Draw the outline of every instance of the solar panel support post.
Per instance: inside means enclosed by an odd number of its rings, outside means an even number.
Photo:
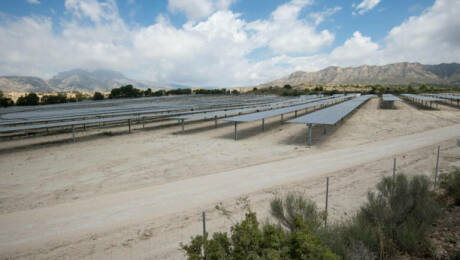
[[[179,120],[181,121],[181,132],[184,133],[184,119]]]
[[[264,125],[264,119],[262,119],[262,130],[263,132],[265,128]]]
[[[129,130],[128,128],[130,134],[131,132],[131,121],[132,120],[128,119],[128,126]]]
[[[235,120],[234,125],[234,140],[236,141],[238,139],[237,130],[237,123]]]
[[[145,117],[142,117],[142,128],[145,128]]]
[[[281,124],[283,124],[283,114],[281,114],[280,121]]]
[[[306,142],[308,146],[311,146],[312,144],[312,124],[308,124],[307,122],[307,138]]]
[[[297,109],[295,112],[295,117],[297,117]]]
[[[217,116],[214,117],[215,124],[215,128],[217,128]]]
[[[75,127],[76,126],[72,125],[72,135],[73,141],[75,144]]]

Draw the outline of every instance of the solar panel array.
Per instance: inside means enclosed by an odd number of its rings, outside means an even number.
[[[311,113],[288,121],[290,123],[315,124],[329,125],[333,125],[350,113],[362,104],[371,98],[376,96],[374,95],[364,95],[353,99],[316,111]]]
[[[397,101],[401,101],[401,99],[391,94],[383,94],[382,96],[382,100],[385,102]]]
[[[440,94],[424,94],[429,96],[438,97],[444,99],[454,100],[456,101],[460,100],[460,95],[458,95],[447,93],[444,93]]]
[[[38,129],[69,126],[111,122],[117,122],[126,120],[147,119],[167,117],[184,115],[184,114],[209,112],[240,108],[241,109],[273,103],[286,102],[290,102],[295,98],[289,98],[270,96],[206,96],[204,97],[183,97],[172,99],[157,99],[158,103],[138,104],[125,103],[114,100],[115,104],[121,103],[122,105],[117,107],[111,106],[106,108],[107,102],[103,103],[103,107],[93,107],[85,108],[77,107],[73,104],[56,106],[62,109],[50,109],[46,106],[36,106],[34,111],[29,108],[8,110],[4,109],[0,110],[0,133],[8,133],[18,131],[24,131]]]
[[[266,111],[255,113],[238,116],[222,119],[226,121],[237,122],[251,122],[280,115],[289,113],[306,109],[330,103],[338,102],[347,98],[345,97],[338,97],[336,98],[332,98],[321,100],[311,100],[311,102],[304,104]]]
[[[439,98],[433,97],[429,97],[420,95],[410,94],[402,94],[402,96],[404,96],[413,100],[416,100],[426,102],[430,102],[441,101],[441,99]]]

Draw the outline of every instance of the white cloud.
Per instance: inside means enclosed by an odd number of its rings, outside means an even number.
[[[40,1],[38,0],[27,0],[28,3],[33,4],[40,4]]]
[[[251,30],[256,32],[255,37],[255,42],[263,46],[268,45],[272,51],[278,54],[304,54],[313,53],[326,46],[330,45],[334,39],[334,35],[326,29],[319,32],[316,31],[316,25],[310,24],[307,20],[299,18],[301,10],[312,3],[310,0],[294,0],[286,4],[279,6],[272,14],[270,20],[258,20],[247,25],[247,29]]]
[[[329,56],[330,60],[335,64],[341,64],[339,65],[350,64],[358,64],[375,63],[374,56],[376,52],[379,48],[378,44],[373,42],[370,37],[366,37],[362,35],[359,31],[356,31],[351,38],[346,40],[344,44],[334,49]]]
[[[435,63],[453,61],[460,61],[460,0],[451,1],[447,0],[437,0],[434,5],[426,10],[419,16],[411,17],[400,25],[393,28],[386,38],[386,48],[385,53],[388,58],[394,61],[417,61],[427,63]]]
[[[317,25],[323,22],[326,18],[331,16],[342,9],[342,7],[338,6],[335,7],[326,9],[325,11],[319,12],[310,13],[310,15],[309,16],[314,19],[315,23],[315,25]]]
[[[115,0],[107,0],[103,2],[99,2],[98,0],[65,0],[65,6],[68,11],[72,12],[72,14],[79,18],[83,18],[86,17],[90,18],[93,22],[98,23],[104,20],[111,20],[118,19],[118,9]]]
[[[168,0],[168,9],[172,12],[184,12],[188,19],[193,20],[198,20],[207,17],[218,10],[224,10],[228,9],[231,4],[232,4],[233,0]]]
[[[363,0],[361,3],[356,6],[356,8],[355,8],[358,13],[362,15],[363,14],[371,10],[377,6],[380,2],[382,0]]]
[[[251,85],[275,79],[297,70],[315,71],[331,65],[352,66],[367,64],[383,64],[402,61],[418,61],[423,63],[460,62],[460,6],[460,1],[438,0],[420,15],[412,17],[390,31],[386,38],[377,42],[359,31],[354,32],[349,38],[328,53],[322,48],[331,44],[335,36],[327,30],[318,31],[317,27],[319,16],[304,15],[311,20],[301,19],[301,12],[311,5],[310,1],[295,0],[277,8],[268,19],[247,22],[240,15],[225,9],[213,11],[207,18],[200,21],[191,20],[180,27],[173,26],[166,16],[159,15],[153,25],[130,27],[120,18],[116,4],[111,0],[100,2],[93,0],[67,0],[65,7],[71,18],[60,22],[60,31],[56,33],[52,18],[35,16],[17,18],[0,15],[0,75],[33,75],[47,78],[61,71],[76,68],[96,69],[101,68],[117,70],[138,79],[206,86],[225,87]],[[251,55],[262,49],[264,53],[263,58],[254,59]]]

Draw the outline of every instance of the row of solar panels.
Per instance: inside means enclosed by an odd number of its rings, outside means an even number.
[[[56,122],[41,124],[34,124],[15,126],[4,127],[0,127],[0,133],[8,133],[22,131],[41,129],[47,128],[60,127],[65,127],[79,125],[85,125],[110,122],[115,122],[131,120],[136,120],[158,118],[165,118],[173,116],[179,116],[188,114],[192,113],[196,113],[202,116],[206,113],[208,116],[212,113],[232,113],[221,109],[210,109],[206,110],[202,110],[181,112],[177,112],[157,113],[157,111],[154,113],[150,113],[139,115],[134,115],[104,118],[89,119],[68,121],[62,122]],[[262,107],[250,107],[241,109],[229,110],[234,112],[233,113],[246,112],[254,111]],[[292,105],[292,100],[286,101],[272,103],[271,105],[275,107],[282,106],[287,106]],[[262,106],[268,108],[270,108],[266,106]]]
[[[426,94],[424,95],[435,97],[439,97],[439,98],[451,100],[458,101],[460,100],[460,95],[451,94],[447,94],[441,93],[443,94]]]
[[[440,98],[424,96],[420,95],[412,94],[401,94],[401,95],[413,100],[416,100],[426,102],[432,102],[441,101],[441,99]]]
[[[391,94],[384,94],[382,95],[382,99],[384,102],[388,102],[401,101],[401,99]]]
[[[361,105],[371,98],[376,96],[374,95],[364,95],[353,99],[337,104],[333,106],[322,109],[308,114],[288,121],[290,123],[312,124],[333,125],[335,124],[354,110]]]
[[[35,110],[23,111],[16,111],[8,112],[8,110],[2,109],[0,110],[1,118],[6,120],[10,119],[25,120],[30,119],[59,117],[85,115],[107,114],[121,112],[142,111],[140,110],[153,109],[171,110],[178,109],[200,109],[205,108],[244,105],[266,103],[285,100],[280,97],[271,97],[269,96],[264,99],[256,98],[244,98],[240,99],[232,98],[217,98],[209,97],[210,101],[204,103],[203,98],[188,97],[190,98],[177,99],[173,102],[164,102],[133,104],[124,104],[120,106],[108,106],[102,105],[99,107],[63,107],[60,109],[49,110],[47,106],[34,106]]]
[[[137,115],[153,113],[177,112],[182,111],[205,110],[212,110],[213,106],[197,107],[186,105],[181,106],[177,106],[166,108],[159,108],[154,106],[146,107],[140,110],[136,109],[131,110],[129,109],[103,109],[105,108],[71,111],[58,111],[54,112],[54,115],[44,115],[39,112],[26,112],[28,117],[33,118],[28,120],[21,119],[17,120],[0,120],[0,125],[6,125],[25,124],[71,120],[79,120],[100,117],[111,117],[120,116]],[[253,106],[276,102],[281,102],[277,99],[270,98],[264,101],[250,102],[242,102],[226,104],[220,106],[216,106],[216,108],[225,109],[230,109]]]
[[[306,109],[318,106],[325,105],[329,103],[333,103],[341,101],[348,98],[344,97],[337,97],[335,98],[330,98],[322,100],[312,100],[308,103],[289,107],[272,110],[256,113],[249,114],[223,119],[224,121],[239,122],[250,122],[272,117],[289,113]]]
[[[261,112],[257,113],[253,113],[241,116],[241,117],[258,115],[266,113],[273,113],[279,110],[291,109],[302,104],[313,102],[316,100],[324,99],[326,98],[318,98],[312,99],[301,100],[294,102],[289,103],[289,105],[285,106],[274,104],[269,105],[250,108],[235,110],[223,111],[219,111],[207,113],[203,113],[187,115],[182,116],[172,117],[170,119],[182,120],[195,119],[202,119],[233,115],[258,111],[265,110],[271,110],[269,111]],[[281,106],[283,108],[277,108]],[[224,119],[227,120],[229,119]]]

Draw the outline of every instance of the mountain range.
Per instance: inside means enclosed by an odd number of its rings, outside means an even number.
[[[90,71],[79,69],[75,69],[69,71],[61,72],[54,76],[49,80],[45,80],[37,77],[17,76],[0,76],[0,90],[7,92],[48,92],[79,91],[109,91],[113,88],[131,84],[137,88],[145,89],[150,88],[153,90],[158,89],[169,89],[181,87],[184,88],[188,87],[174,84],[161,83],[157,83],[146,81],[139,81],[127,78],[122,73],[110,70],[98,70]]]
[[[425,65],[418,63],[410,63],[404,62],[400,63],[391,64],[380,66],[373,66],[365,65],[357,67],[343,67],[332,66],[316,72],[311,72],[297,71],[283,78],[259,85],[258,88],[262,88],[272,86],[283,86],[287,84],[294,86],[305,85],[305,86],[318,84],[325,85],[360,85],[377,84],[389,86],[396,86],[419,85],[424,84],[438,86],[460,86],[460,64],[456,63],[432,65]]]
[[[460,86],[460,64],[456,63],[444,63],[436,65],[425,65],[418,63],[410,63],[405,62],[378,66],[373,66],[365,65],[357,67],[342,67],[332,66],[316,72],[311,72],[297,71],[283,78],[259,85],[256,87],[261,88],[272,86],[283,86],[287,84],[294,86],[309,86],[318,84],[325,85],[356,85],[379,84],[389,86],[419,85],[424,84],[438,86]],[[152,88],[152,90],[159,89],[190,88],[190,86],[164,83],[158,83],[147,81],[139,81],[127,78],[122,73],[110,70],[98,70],[90,71],[79,69],[75,69],[69,71],[61,72],[50,79],[46,80],[37,77],[17,76],[0,76],[0,90],[7,92],[51,92],[72,91],[76,90],[81,91],[109,91],[113,88],[129,84],[142,89]]]

